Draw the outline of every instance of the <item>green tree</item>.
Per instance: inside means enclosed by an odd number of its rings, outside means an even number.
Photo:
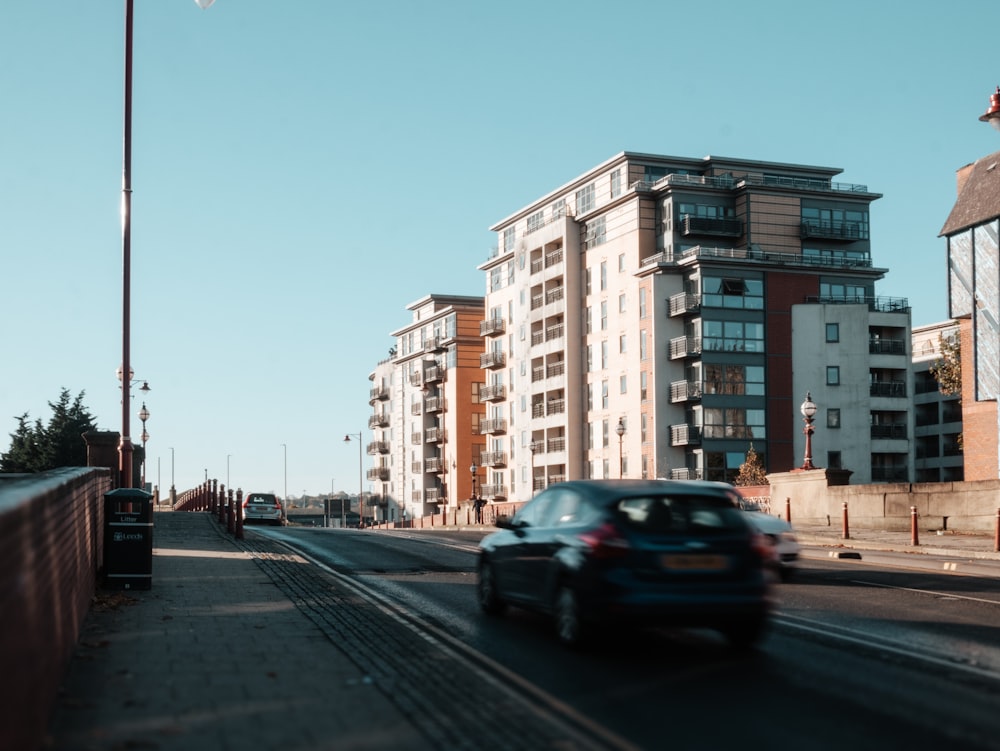
[[[32,426],[27,413],[15,418],[18,424],[17,430],[11,434],[11,445],[8,451],[0,455],[0,472],[32,473],[65,466],[87,466],[87,450],[82,434],[97,428],[93,417],[83,404],[84,391],[72,400],[68,389],[63,389],[57,402],[48,402],[53,414],[46,426],[37,418]]]
[[[755,451],[751,442],[747,452],[745,461],[740,467],[733,484],[737,486],[761,486],[769,484],[766,478],[766,473],[759,456]]]
[[[929,371],[938,383],[939,390],[942,394],[949,395],[961,394],[962,382],[961,351],[960,340],[957,335],[953,334],[948,336],[940,335],[939,341],[941,357],[930,365]]]

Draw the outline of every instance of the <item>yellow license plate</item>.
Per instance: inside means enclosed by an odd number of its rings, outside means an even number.
[[[726,569],[727,561],[724,556],[716,555],[681,554],[667,554],[662,557],[662,564],[665,569],[679,571],[718,571]]]

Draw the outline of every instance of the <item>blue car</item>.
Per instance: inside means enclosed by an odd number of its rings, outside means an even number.
[[[509,604],[552,616],[558,638],[568,646],[582,646],[605,625],[704,627],[720,630],[735,648],[746,649],[757,644],[765,632],[773,606],[775,550],[740,509],[738,496],[729,484],[697,481],[637,480],[581,480],[555,484],[542,491],[480,542],[477,587],[479,605],[486,614],[501,614]]]

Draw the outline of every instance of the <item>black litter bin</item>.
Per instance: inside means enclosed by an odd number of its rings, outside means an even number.
[[[104,494],[105,512],[103,557],[105,585],[110,588],[129,589],[150,589],[152,581],[153,515],[152,494],[140,489],[120,488]]]

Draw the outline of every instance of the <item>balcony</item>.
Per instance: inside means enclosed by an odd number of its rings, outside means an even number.
[[[545,268],[549,268],[562,263],[563,259],[563,249],[559,248],[546,254],[544,261]]]
[[[678,468],[670,470],[670,479],[677,480],[701,480],[703,477],[703,473],[701,469],[689,468]]]
[[[423,378],[424,383],[435,383],[443,380],[444,376],[444,370],[437,365],[425,368]]]
[[[421,415],[423,411],[423,405],[419,402],[415,402],[411,404],[411,414],[415,416]]]
[[[695,446],[701,444],[701,432],[698,426],[683,424],[670,426],[671,442],[671,446]]]
[[[423,350],[426,353],[434,352],[443,350],[445,348],[443,344],[443,338],[435,336],[436,337],[429,337],[424,341]]]
[[[905,423],[897,424],[870,425],[870,435],[872,439],[898,439],[907,440],[907,426]]]
[[[544,402],[533,402],[531,408],[532,418],[540,418],[545,416],[545,406]]]
[[[904,340],[882,339],[871,339],[869,342],[869,354],[906,355],[906,344]]]
[[[503,384],[493,384],[484,386],[480,390],[480,400],[486,402],[503,401],[506,397],[506,386]]]
[[[426,430],[424,436],[427,443],[438,443],[444,441],[445,437],[445,433],[444,429],[435,427],[436,428],[430,428]]]
[[[480,336],[486,336],[497,335],[505,333],[505,320],[502,318],[491,319],[480,321]]]
[[[848,242],[870,239],[867,226],[858,222],[838,221],[826,221],[808,220],[802,222],[800,228],[800,235],[801,239],[817,238],[821,239]]]
[[[670,384],[670,398],[673,403],[702,399],[702,388],[700,382],[677,381]]]
[[[425,399],[425,412],[430,413],[439,412],[445,410],[446,406],[445,397],[429,397]]]
[[[390,443],[383,441],[373,441],[367,445],[367,454],[371,455],[380,454],[386,454],[390,453]]]
[[[503,451],[492,451],[490,452],[483,452],[481,455],[481,461],[484,466],[491,467],[507,467],[507,454]]]
[[[669,316],[674,317],[684,315],[696,312],[700,309],[701,303],[701,295],[690,293],[679,293],[669,297]]]
[[[872,397],[904,398],[907,396],[906,381],[879,381],[870,383],[869,390]]]
[[[561,324],[556,324],[546,328],[545,333],[545,341],[547,342],[562,338],[564,334],[564,326]]]
[[[423,380],[423,373],[418,371],[410,373],[409,378],[409,384],[418,387],[422,386]]]
[[[565,399],[561,398],[556,399],[547,400],[546,407],[546,414],[549,415],[560,414],[565,412]]]
[[[556,437],[548,440],[547,447],[547,452],[557,452],[564,451],[566,447],[566,439],[563,437]]]
[[[442,491],[438,488],[428,488],[424,490],[424,500],[429,503],[438,503],[443,501],[444,497]]]
[[[386,386],[380,386],[370,389],[370,404],[373,404],[379,401],[383,401],[388,400],[390,395],[389,390]]]
[[[423,443],[423,434],[420,432],[412,432],[411,435],[411,444],[415,445],[419,445]]]
[[[558,361],[549,364],[544,371],[547,378],[550,378],[562,376],[565,372],[565,361]]]
[[[482,486],[481,491],[482,496],[492,500],[493,499],[507,499],[507,494],[506,487],[502,484],[487,484]]]
[[[682,359],[688,357],[695,357],[701,354],[702,350],[702,342],[700,337],[688,337],[682,336],[670,340],[669,351],[670,359]]]
[[[480,367],[486,369],[494,369],[504,367],[506,363],[506,356],[504,352],[498,351],[491,352],[480,354]]]
[[[495,434],[501,434],[506,433],[507,427],[507,423],[505,419],[501,418],[495,418],[484,420],[480,423],[480,434],[484,435]]]
[[[368,469],[366,475],[368,480],[388,481],[390,477],[390,468],[383,466],[380,466]]]
[[[369,417],[368,424],[368,428],[385,427],[390,424],[390,419],[388,413],[379,412],[374,414]]]
[[[703,235],[733,237],[739,237],[742,233],[742,222],[737,219],[727,219],[700,217],[693,217],[684,215],[679,222],[679,232],[686,237],[694,235]]]
[[[437,474],[446,471],[445,462],[439,457],[432,457],[425,460],[424,471],[428,473],[433,473]]]
[[[545,294],[544,301],[546,305],[560,301],[564,298],[564,288],[561,286],[550,289]]]

